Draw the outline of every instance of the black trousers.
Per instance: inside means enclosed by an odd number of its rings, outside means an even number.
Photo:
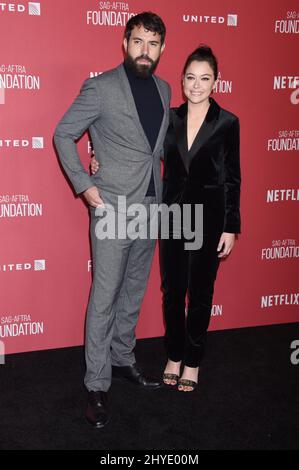
[[[184,249],[185,239],[176,239],[160,240],[160,259],[163,299],[163,308],[165,323],[165,341],[168,358],[176,362],[182,360],[188,367],[199,367],[204,354],[207,332],[210,320],[214,288],[214,284],[219,266],[219,261],[217,249],[221,233],[215,233],[211,235],[204,235],[203,244],[199,250],[189,251]],[[186,297],[188,293],[187,311],[186,315]]]

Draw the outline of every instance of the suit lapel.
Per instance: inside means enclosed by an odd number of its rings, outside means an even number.
[[[169,104],[167,100],[168,98],[164,96],[161,88],[159,82],[155,76],[153,74],[153,78],[155,82],[160,96],[164,111],[163,117],[159,132],[155,146],[154,151],[154,153],[158,147],[159,149],[159,146],[162,146],[165,136],[165,135],[168,125]]]
[[[187,104],[185,103],[179,107],[178,111],[174,115],[173,124],[175,132],[176,140],[180,155],[187,173],[189,172],[189,157],[187,145]]]
[[[218,104],[210,97],[210,106],[204,121],[195,138],[189,151],[188,152],[187,133],[187,112],[188,110],[187,103],[182,104],[176,113],[176,117],[174,120],[174,126],[178,148],[187,173],[189,173],[191,163],[195,156],[209,139],[213,132],[214,127],[219,114],[220,108]]]
[[[189,151],[189,162],[190,160],[189,168],[194,157],[200,150],[210,138],[213,132],[216,121],[218,117],[220,108],[218,104],[210,97],[210,106],[207,113],[202,125],[199,130],[195,138]]]
[[[155,82],[160,96],[164,111],[163,117],[159,132],[155,146],[154,151],[152,151],[151,147],[139,118],[138,112],[136,106],[129,81],[123,65],[121,64],[118,68],[126,97],[129,107],[132,111],[133,119],[144,142],[146,146],[150,153],[154,153],[157,148],[162,145],[162,140],[164,140],[166,129],[168,125],[168,121],[167,117],[169,112],[169,102],[168,104],[167,99],[163,94],[159,82],[154,75],[153,78]]]
[[[121,64],[118,68],[120,75],[121,81],[128,105],[129,108],[132,112],[132,116],[141,137],[149,152],[152,153],[151,147],[146,135],[143,129],[143,127],[140,121],[134,98],[131,89],[130,84],[128,79],[123,65]]]

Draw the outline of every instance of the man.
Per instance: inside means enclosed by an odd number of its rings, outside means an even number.
[[[165,26],[161,18],[150,12],[145,12],[131,18],[126,25],[123,43],[125,54],[125,62],[116,68],[84,82],[80,93],[57,127],[54,138],[61,162],[77,194],[82,194],[90,206],[93,262],[93,282],[88,306],[86,326],[86,370],[85,384],[88,391],[87,420],[95,427],[103,427],[108,421],[107,392],[111,384],[111,375],[125,378],[139,386],[153,389],[160,386],[159,382],[145,376],[136,364],[133,350],[135,346],[135,329],[151,266],[156,240],[138,238],[133,239],[98,239],[95,230],[99,218],[96,207],[113,206],[118,212],[118,196],[126,196],[127,207],[135,203],[142,203],[149,210],[149,204],[161,202],[162,192],[160,170],[160,159],[168,123],[170,86],[153,74],[165,46]],[[80,161],[75,142],[89,128],[95,155],[100,165],[100,171],[91,176],[85,171]],[[149,224],[149,219],[144,223]]]

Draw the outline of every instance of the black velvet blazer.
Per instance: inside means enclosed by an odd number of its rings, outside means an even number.
[[[202,203],[204,216],[204,233],[219,232],[240,233],[240,185],[241,181],[239,151],[239,119],[233,114],[221,108],[214,99],[210,98],[210,105],[205,119],[195,138],[189,152],[187,144],[187,102],[177,108],[171,109],[169,126],[165,140],[164,151],[163,202],[169,205],[173,203]]]

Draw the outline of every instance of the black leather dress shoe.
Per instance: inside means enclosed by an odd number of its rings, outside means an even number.
[[[99,391],[88,391],[88,401],[86,413],[86,418],[89,423],[96,428],[101,428],[107,424],[109,420],[107,409],[107,392]]]
[[[155,389],[161,387],[162,383],[150,377],[146,377],[138,367],[137,364],[132,364],[134,365],[118,367],[120,366],[112,366],[112,373],[113,377],[126,379],[135,384],[141,387],[149,389]]]

